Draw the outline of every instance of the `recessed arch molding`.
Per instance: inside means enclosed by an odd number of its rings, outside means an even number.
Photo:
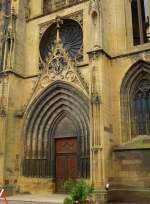
[[[61,132],[57,128],[61,129],[63,124],[67,126],[67,122],[71,125],[70,137],[75,136],[78,142],[78,176],[86,178],[89,176],[90,168],[90,157],[89,159],[90,150],[89,133],[90,135],[89,126],[89,101],[87,97],[81,92],[71,85],[65,82],[57,81],[50,86],[38,97],[34,100],[26,112],[25,118],[24,129],[24,138],[25,146],[23,164],[23,175],[33,177],[48,177],[55,178],[55,140],[57,137],[61,137]],[[64,133],[62,133],[62,137],[64,137]],[[65,137],[69,136],[67,133]]]

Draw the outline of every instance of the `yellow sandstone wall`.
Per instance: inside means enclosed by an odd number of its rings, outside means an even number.
[[[52,13],[42,17],[42,1],[32,0],[30,1],[28,10],[23,9],[26,5],[24,1],[18,0],[13,3],[17,13],[14,55],[14,62],[12,70],[7,71],[9,78],[8,108],[5,116],[0,116],[0,167],[0,186],[4,184],[8,184],[19,187],[21,192],[31,192],[36,193],[36,186],[40,185],[44,187],[43,192],[53,192],[54,187],[51,180],[45,179],[34,179],[26,178],[21,176],[21,167],[24,147],[23,144],[24,139],[23,134],[24,114],[33,96],[36,85],[40,75],[39,66],[39,56],[40,28],[45,24],[49,25],[55,20],[56,16],[64,17],[73,15],[77,12],[83,12],[83,45],[84,59],[78,68],[90,89],[92,85],[100,98],[100,103],[95,106],[95,118],[91,117],[91,120],[95,120],[96,127],[94,132],[91,131],[91,138],[95,138],[96,142],[91,146],[92,153],[91,154],[91,178],[99,189],[104,187],[107,182],[111,182],[111,179],[116,177],[125,178],[120,181],[122,184],[127,182],[127,178],[130,172],[127,170],[121,170],[122,166],[122,161],[118,152],[113,153],[113,147],[122,144],[121,121],[120,89],[124,76],[133,64],[140,60],[150,61],[149,48],[149,43],[134,47],[132,44],[132,33],[131,14],[129,5],[126,1],[120,0],[111,1],[107,0],[101,2],[101,24],[99,36],[101,44],[99,48],[92,47],[91,36],[93,31],[91,28],[91,17],[89,13],[89,1],[84,2]],[[142,179],[142,175],[134,172],[134,169],[131,175],[137,180]],[[98,56],[88,56],[87,52],[92,52],[94,49]],[[28,11],[30,11],[30,18],[25,21],[25,17]],[[132,149],[136,148],[136,144],[132,143]],[[146,166],[145,168],[145,175],[148,176]],[[93,128],[91,122],[91,129]]]

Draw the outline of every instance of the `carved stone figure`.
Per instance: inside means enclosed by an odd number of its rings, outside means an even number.
[[[100,6],[101,8],[100,4],[100,0],[91,0],[89,6],[89,13],[90,17],[91,29],[92,27],[91,32],[92,30],[91,39],[92,37],[91,42],[92,42],[91,46],[91,49],[95,48],[99,48],[101,43],[100,42],[101,34],[100,29],[101,31],[101,24],[100,13],[101,15]]]
[[[5,37],[5,43],[4,58],[4,69],[8,69],[12,68],[13,58],[14,43],[15,29],[16,16],[14,8],[12,6],[11,13],[9,16],[5,16],[7,19],[8,17],[8,26],[7,31]]]

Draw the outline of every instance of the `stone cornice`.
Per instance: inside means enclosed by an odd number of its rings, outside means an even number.
[[[87,55],[88,53],[90,59],[94,57],[96,57],[96,58],[103,54],[109,59],[112,60],[114,60],[118,58],[122,58],[127,57],[138,54],[143,53],[150,51],[150,47],[146,47],[148,48],[140,49],[136,49],[135,51],[135,49],[122,53],[123,54],[113,55],[109,54],[108,52],[101,48],[95,49],[87,52]]]
[[[6,76],[10,74],[12,74],[23,79],[27,79],[37,77],[41,74],[39,73],[33,75],[27,76],[19,73],[12,70],[5,70],[0,72],[0,76]]]

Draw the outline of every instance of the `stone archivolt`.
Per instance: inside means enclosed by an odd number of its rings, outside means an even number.
[[[51,86],[46,88],[39,97],[36,97],[32,102],[26,112],[24,118],[24,130],[23,134],[25,137],[25,148],[23,166],[23,175],[27,176],[40,177],[54,177],[54,167],[53,163],[54,157],[54,145],[53,145],[56,129],[60,121],[65,117],[69,118],[73,121],[77,131],[77,135],[76,135],[80,142],[79,159],[81,163],[80,172],[83,177],[88,177],[89,173],[89,113],[88,98],[81,92],[72,86],[65,82],[57,81],[52,84]],[[39,170],[43,165],[47,165],[52,169],[43,168],[40,174]],[[35,166],[38,165],[38,168]]]

